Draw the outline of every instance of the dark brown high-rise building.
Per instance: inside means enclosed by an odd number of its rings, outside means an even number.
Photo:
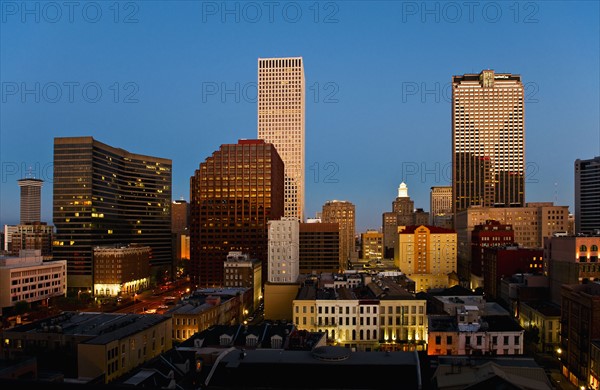
[[[351,260],[357,257],[355,237],[355,205],[349,201],[331,200],[325,203],[322,208],[322,223],[338,223],[340,233],[339,238],[340,246],[339,253],[339,270],[347,270]]]
[[[467,74],[460,76],[453,76],[452,91],[452,143],[453,175],[453,206],[455,218],[457,213],[471,206],[521,207],[525,205],[525,146],[524,87],[520,76],[507,73],[496,73],[492,70],[484,70],[479,74]]]
[[[186,234],[188,229],[189,221],[190,208],[188,202],[182,199],[180,200],[174,200],[172,203],[172,208],[171,212],[172,220],[172,232],[180,234]]]
[[[267,280],[268,240],[268,221],[281,218],[284,211],[284,163],[273,145],[262,140],[239,140],[237,144],[224,144],[201,164],[190,181],[191,200],[190,215],[190,235],[191,279],[194,284],[203,287],[222,286],[224,282],[224,263],[230,251],[240,251],[262,261],[262,280]]]
[[[340,231],[338,223],[300,223],[299,238],[299,271],[301,274],[339,272],[340,268],[339,258],[340,244]]]
[[[120,243],[146,245],[151,248],[150,265],[168,271],[172,269],[171,226],[170,206],[172,178],[171,174],[172,160],[136,154],[104,144],[91,137],[54,138],[53,218],[56,229],[53,252],[55,259],[67,259],[68,289],[93,288],[93,247]]]

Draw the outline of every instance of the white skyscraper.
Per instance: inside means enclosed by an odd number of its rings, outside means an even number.
[[[284,216],[304,220],[305,180],[305,83],[302,57],[293,57],[289,58],[258,58],[258,138],[274,144],[285,165],[285,186],[284,193],[285,199]]]
[[[268,281],[271,283],[295,283],[299,275],[299,229],[300,223],[298,219],[294,217],[284,217],[279,220],[272,220],[268,222],[269,226],[268,235]]]

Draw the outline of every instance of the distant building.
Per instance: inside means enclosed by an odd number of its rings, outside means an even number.
[[[268,236],[268,244],[269,248],[268,253],[268,281],[272,283],[296,283],[300,271],[300,223],[298,219],[294,217],[283,217],[279,220],[272,220],[268,222],[269,227]]]
[[[302,57],[290,57],[286,58],[258,58],[258,79],[257,94],[258,116],[258,138],[274,145],[284,164],[285,172],[284,194],[285,202],[282,216],[295,218],[300,221],[304,221],[305,193],[305,91],[304,64]]]
[[[44,222],[34,222],[32,223],[17,225],[16,230],[12,232],[9,252],[14,256],[18,256],[21,250],[40,250],[41,256],[45,259],[52,259],[53,255],[54,226],[49,226]]]
[[[121,295],[130,296],[141,290],[147,289],[150,285],[150,260],[151,248],[147,246],[135,245],[126,245],[98,246],[93,248],[94,282],[93,292],[95,296],[116,296]]]
[[[124,243],[135,243],[152,248],[150,265],[157,270],[172,271],[173,261],[171,226],[171,207],[172,163],[170,159],[137,154],[102,143],[89,137],[55,137],[54,142],[53,218],[56,229],[53,252],[54,258],[67,260],[68,270],[68,289],[75,291],[82,289],[93,290],[94,283],[93,247]]]
[[[394,249],[397,243],[397,234],[400,228],[407,226],[422,225],[427,225],[429,221],[429,214],[421,209],[415,209],[414,202],[408,195],[408,186],[403,182],[399,185],[397,197],[392,203],[392,212],[383,212],[382,219],[382,227],[384,238],[384,258],[395,258]]]
[[[583,160],[577,159],[575,162],[575,225],[576,233],[593,234],[600,235],[600,156],[591,159]]]
[[[555,236],[544,239],[544,274],[549,276],[551,300],[557,304],[561,304],[561,286],[564,284],[579,284],[585,281],[596,280],[600,280],[600,264],[599,260],[600,252],[600,236],[592,237],[568,236]]]
[[[485,248],[492,247],[498,247],[514,244],[514,232],[511,225],[502,224],[497,221],[491,220],[487,220],[484,224],[476,225],[471,234],[472,257],[471,264],[471,288],[480,287],[473,283],[474,277],[479,277],[483,284],[483,253]]]
[[[428,224],[431,225],[446,228],[453,228],[453,221],[452,223],[453,215],[452,186],[432,186],[430,192],[430,203],[429,220]]]
[[[483,285],[485,293],[494,298],[500,298],[500,283],[502,278],[515,274],[526,273],[532,273],[542,275],[543,271],[543,250],[534,248],[520,248],[516,246],[505,246],[503,247],[488,247],[484,248],[483,257]]]
[[[63,296],[66,294],[66,285],[67,281],[66,268],[66,260],[44,261],[39,250],[22,250],[19,257],[10,257],[0,256],[0,314],[2,309],[14,306],[17,302],[24,301],[30,303],[42,301],[46,300],[52,297]]]
[[[192,283],[201,287],[213,287],[222,286],[224,282],[223,264],[229,251],[241,251],[261,261],[263,273],[262,280],[268,280],[268,221],[282,218],[284,211],[284,164],[274,145],[260,140],[250,140],[240,139],[237,144],[223,144],[201,163],[191,179],[191,199],[190,246],[191,268],[190,275]]]
[[[224,287],[243,288],[251,289],[253,292],[253,301],[254,307],[257,307],[262,294],[262,263],[257,259],[251,259],[248,255],[238,251],[233,251],[228,254],[224,264],[224,270],[225,276],[224,283]]]
[[[30,223],[39,222],[41,221],[41,189],[43,185],[43,180],[32,178],[26,178],[18,180],[18,184],[21,189],[20,192],[20,224],[23,225]]]
[[[398,233],[397,245],[395,251],[395,263],[398,268],[416,283],[416,292],[425,291],[432,288],[442,288],[451,287],[451,274],[456,272],[456,234],[453,230],[424,225],[418,226],[409,226]]]
[[[355,250],[355,221],[356,217],[355,210],[355,205],[348,201],[330,200],[325,203],[322,208],[322,223],[337,223],[339,227],[339,243],[340,247],[339,252],[339,270],[346,270],[350,261],[358,256]]]
[[[454,215],[473,206],[492,207],[522,207],[525,203],[525,125],[524,96],[525,89],[520,75],[508,73],[497,73],[493,70],[487,69],[477,74],[456,75],[452,77],[452,174]],[[456,222],[453,227],[457,229]]]
[[[529,202],[523,207],[471,207],[458,213],[455,217],[455,229],[457,233],[458,245],[458,273],[465,287],[470,287],[470,279],[472,248],[472,232],[476,225],[485,224],[487,220],[494,220],[502,224],[512,226],[514,233],[514,242],[523,248],[542,248],[544,237],[549,237],[556,233],[567,232],[569,215],[568,206],[556,206],[551,202]]]
[[[361,246],[362,258],[366,260],[373,259],[382,259],[384,254],[383,247],[383,233],[379,232],[376,230],[368,230],[367,232],[361,233]]]
[[[340,269],[340,229],[338,223],[300,223],[299,228],[299,273],[304,274],[327,272],[338,272]]]

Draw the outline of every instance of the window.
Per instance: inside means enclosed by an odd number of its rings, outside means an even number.
[[[476,344],[479,346],[483,345],[482,344],[482,336],[476,336]]]
[[[518,346],[520,341],[520,336],[516,335],[515,337],[514,335],[514,344]]]
[[[452,344],[452,336],[446,336],[446,344]]]
[[[441,343],[441,336],[436,336],[435,339],[435,343],[436,345],[440,345]]]
[[[598,246],[596,245],[592,245],[591,247],[591,251],[598,251]]]
[[[586,245],[581,245],[580,248],[580,252],[584,252],[588,250],[587,249]]]
[[[504,336],[503,341],[504,341],[504,345],[508,345],[509,343],[509,336]]]

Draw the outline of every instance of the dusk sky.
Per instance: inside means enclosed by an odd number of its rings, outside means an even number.
[[[173,199],[190,199],[189,180],[201,163],[224,143],[234,143],[243,138],[257,138],[257,62],[260,57],[303,57],[306,82],[306,217],[313,217],[328,199],[348,200],[356,205],[356,232],[381,228],[382,212],[390,211],[400,182],[405,181],[416,207],[428,210],[430,186],[451,184],[451,77],[493,68],[496,72],[520,74],[525,85],[526,202],[551,201],[574,210],[574,161],[600,155],[600,2],[592,1],[358,2],[319,2],[123,1],[29,2],[1,0],[0,5],[0,158],[1,164],[0,225],[19,223],[19,188],[16,182],[31,170],[33,175],[46,181],[42,190],[42,219],[52,225],[52,169],[54,136],[92,136],[98,141],[136,153],[173,159]]]

